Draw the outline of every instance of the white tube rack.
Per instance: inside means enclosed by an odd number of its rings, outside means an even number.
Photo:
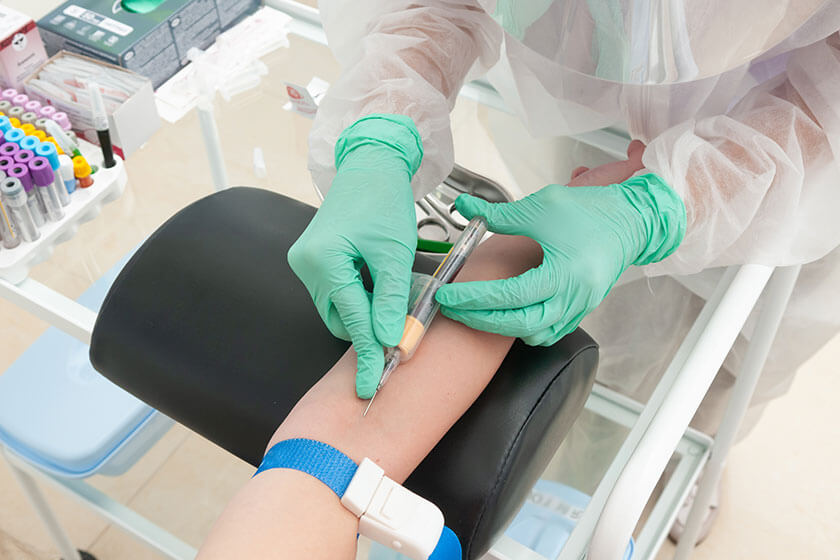
[[[109,169],[101,166],[101,156],[98,146],[79,140],[80,149],[89,162],[99,164],[99,169],[93,176],[94,184],[87,188],[78,188],[70,195],[71,203],[63,209],[65,216],[57,222],[48,222],[39,228],[41,236],[34,242],[23,242],[17,247],[12,249],[0,248],[0,280],[4,280],[12,284],[19,284],[26,280],[33,266],[48,259],[57,245],[69,240],[73,237],[82,223],[92,220],[100,213],[103,205],[116,199],[123,194],[127,181],[127,176],[123,161],[115,155],[116,165]]]

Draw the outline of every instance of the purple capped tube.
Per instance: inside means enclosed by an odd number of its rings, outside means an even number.
[[[37,190],[33,184],[29,169],[26,165],[17,163],[6,172],[7,176],[19,179],[27,195],[27,204],[29,205],[30,211],[37,226],[40,227],[44,225],[46,220],[45,215],[45,210],[39,197]]]
[[[18,163],[24,164],[28,164],[35,156],[34,152],[30,150],[21,149],[13,155],[13,159]]]
[[[14,142],[9,142],[7,141],[0,145],[0,156],[4,156],[13,157],[20,149],[19,145]]]
[[[52,221],[59,221],[64,215],[58,193],[55,187],[55,179],[53,171],[47,159],[42,157],[34,157],[28,164],[33,183],[36,185],[38,193],[43,202],[46,209],[46,217]]]
[[[30,242],[34,242],[41,236],[36,225],[27,201],[27,195],[21,183],[17,178],[11,177],[6,177],[0,181],[0,198],[5,205],[16,232],[19,234],[23,241]]]

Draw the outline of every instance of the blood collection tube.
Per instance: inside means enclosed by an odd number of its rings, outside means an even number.
[[[8,89],[3,90],[1,95],[2,99],[11,101],[17,94],[18,96],[18,92],[16,89],[12,88],[8,88]]]
[[[57,147],[56,148],[59,154],[60,155],[65,153],[59,144],[53,136],[46,136],[45,141],[50,143]]]
[[[28,164],[35,156],[34,152],[30,150],[24,150],[22,149],[14,154],[13,159],[18,163],[24,164]]]
[[[0,116],[0,131],[4,132],[4,133],[11,129],[12,127],[10,120],[8,116],[2,115],[4,116]]]
[[[40,102],[36,100],[32,99],[24,104],[25,111],[32,112],[38,114],[42,106]]]
[[[65,154],[59,155],[60,167],[60,175],[68,193],[73,193],[76,189],[76,178],[75,178],[73,162],[71,158]],[[2,162],[2,158],[0,158],[0,165]],[[0,169],[2,169],[1,164]]]
[[[17,164],[12,157],[8,156],[0,156],[0,171],[2,171],[4,175],[8,176],[9,169]]]
[[[19,117],[22,123],[27,124],[32,124],[38,119],[38,115],[34,112],[30,111],[26,111]],[[34,123],[33,126],[34,128]]]
[[[21,127],[21,123],[19,119],[15,117],[11,117],[10,119],[9,117],[9,123],[10,121],[12,127],[17,128]]]
[[[94,180],[90,177],[91,173],[91,165],[81,156],[77,156],[73,158],[74,174],[78,181],[78,186],[82,188],[88,188],[93,184]]]
[[[27,166],[20,164],[16,164],[7,171],[7,176],[19,179],[27,195],[27,203],[36,225],[40,227],[44,225],[46,220],[44,207],[38,195],[38,191],[34,186]]]
[[[36,137],[41,142],[45,142],[46,140],[46,133],[42,130],[35,130],[32,134],[32,136]]]
[[[23,241],[32,242],[36,240],[40,237],[40,233],[29,208],[27,195],[19,179],[12,177],[8,177],[0,181],[0,198],[5,203],[7,211],[16,230]]]
[[[5,156],[12,157],[21,149],[17,143],[7,141],[0,145],[0,156]]]
[[[50,163],[52,168],[56,170],[60,164],[59,158],[56,147],[52,144],[47,142],[39,142],[34,149],[34,151],[36,156],[45,157]]]
[[[19,106],[23,109],[23,107],[29,100],[29,96],[23,93],[19,93],[10,100],[14,105]]]
[[[78,157],[82,155],[77,144],[69,135],[71,131],[65,131],[54,121],[48,121],[46,125],[47,127],[47,132],[51,135],[58,145],[64,152],[73,157]]]
[[[30,135],[26,135],[20,142],[20,146],[22,150],[34,151],[42,143],[35,136]]]
[[[40,110],[39,113],[42,117],[49,118],[58,110],[54,106],[50,105],[43,105]]]
[[[12,105],[11,106],[11,102],[5,99],[1,99],[3,100],[0,100],[0,111],[4,112],[4,113],[10,109]]]
[[[55,112],[51,117],[63,130],[68,131],[71,129],[71,124],[69,118],[67,114],[63,112]]]
[[[25,111],[24,108],[18,105],[15,105],[9,109],[6,113],[10,119],[15,118],[19,120]]]
[[[67,206],[71,202],[69,193],[66,188],[60,173],[60,161],[55,146],[49,143],[39,143],[35,150],[36,156],[46,158],[53,172],[55,187],[62,206]]]
[[[7,249],[12,249],[20,245],[21,239],[14,230],[10,219],[10,215],[2,202],[0,202],[0,235],[2,235],[2,246]]]
[[[12,249],[20,245],[21,240],[14,227],[10,213],[5,206],[5,202],[0,196],[0,235],[2,238],[2,245],[7,249]]]
[[[13,128],[8,131],[4,133],[4,140],[7,142],[11,142],[17,144],[19,144],[22,139],[26,136],[25,132],[19,128]]]
[[[46,209],[46,215],[49,220],[54,221],[59,221],[64,215],[61,205],[58,192],[55,187],[54,174],[47,159],[42,157],[35,157],[29,163],[29,169],[34,183]]]
[[[28,136],[32,135],[35,132],[36,128],[34,124],[30,122],[26,122],[28,123],[23,123],[20,128],[24,133]]]

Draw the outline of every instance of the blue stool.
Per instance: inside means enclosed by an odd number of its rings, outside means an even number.
[[[57,544],[65,560],[92,557],[86,553],[78,554],[59,525],[29,473],[45,474],[72,492],[85,494],[100,513],[104,509],[127,515],[125,508],[86,484],[73,480],[97,474],[116,476],[128,470],[167,432],[174,422],[103,377],[92,368],[88,357],[89,347],[55,328],[50,328],[0,376],[0,447],[4,448],[13,471]],[[110,286],[130,256],[128,255],[91,286],[77,301],[97,312]],[[117,522],[125,527],[124,519]]]

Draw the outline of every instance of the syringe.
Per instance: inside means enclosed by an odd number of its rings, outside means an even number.
[[[438,311],[439,305],[434,297],[439,287],[452,281],[464,264],[467,258],[478,245],[488,230],[484,217],[477,216],[471,220],[431,277],[426,277],[420,292],[407,316],[402,337],[398,345],[385,349],[385,365],[380,381],[363,414],[366,415],[376,395],[400,363],[410,360]]]

